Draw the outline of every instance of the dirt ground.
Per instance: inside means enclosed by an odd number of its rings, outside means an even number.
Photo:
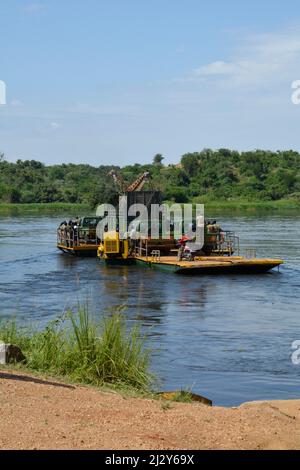
[[[300,449],[300,400],[260,402],[247,403],[237,408],[208,407],[201,404],[187,404],[128,397],[112,392],[101,391],[83,386],[72,386],[31,376],[22,372],[2,370],[0,374],[0,449],[152,449],[164,449]]]

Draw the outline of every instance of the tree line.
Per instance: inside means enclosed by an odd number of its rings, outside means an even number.
[[[15,163],[8,162],[4,155],[0,155],[0,201],[8,203],[49,203],[53,202],[84,203],[94,206],[101,202],[114,202],[119,194],[113,180],[107,174],[113,169],[121,175],[128,184],[135,180],[140,174],[146,171],[150,172],[151,178],[144,189],[154,189],[162,191],[165,200],[182,203],[187,202],[207,202],[211,200],[227,200],[240,199],[252,201],[262,200],[277,200],[289,198],[300,200],[300,154],[293,150],[276,152],[260,150],[241,152],[225,149],[214,150],[205,149],[199,152],[184,154],[177,165],[164,165],[164,157],[160,154],[155,155],[151,163],[143,165],[137,164],[122,167],[107,165],[93,166],[86,164],[63,164],[47,166],[36,160],[19,160]]]

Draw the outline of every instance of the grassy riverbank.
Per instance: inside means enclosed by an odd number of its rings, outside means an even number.
[[[243,213],[262,212],[295,211],[300,211],[300,201],[289,199],[285,200],[271,201],[253,201],[241,200],[219,201],[196,201],[199,203],[204,203],[206,211],[216,211],[220,212],[225,211],[234,213],[235,212]]]
[[[213,212],[218,213],[226,211],[232,213],[245,213],[291,211],[294,212],[300,211],[300,201],[292,199],[288,199],[275,201],[250,201],[237,199],[235,200],[219,200],[214,201],[201,199],[203,200],[194,200],[194,203],[204,203],[206,211],[209,213]],[[41,204],[18,204],[0,203],[0,216],[20,216],[57,215],[62,215],[72,217],[86,215],[91,215],[95,213],[95,209],[87,204],[57,203]]]
[[[0,215],[4,216],[41,215],[69,215],[69,217],[73,217],[92,214],[94,213],[93,209],[87,204],[58,203],[40,203],[20,204],[4,203],[0,203]]]
[[[150,352],[144,348],[144,342],[137,328],[127,329],[125,317],[117,311],[110,317],[105,318],[98,324],[91,317],[85,308],[80,308],[76,313],[69,311],[48,324],[44,330],[40,331],[27,328],[19,328],[14,320],[0,323],[0,341],[16,345],[20,347],[26,359],[22,364],[26,369],[66,378],[72,381],[98,386],[108,385],[120,388],[126,388],[148,393],[153,377],[149,370]]]

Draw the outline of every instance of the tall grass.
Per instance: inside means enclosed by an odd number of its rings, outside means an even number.
[[[30,215],[47,215],[68,214],[73,215],[82,214],[91,215],[96,212],[87,204],[79,203],[27,203],[22,204],[14,203],[0,203],[0,215],[4,216],[7,215],[15,216]]]
[[[191,202],[195,204],[205,204],[206,209],[233,212],[243,211],[244,212],[275,211],[284,211],[288,210],[292,212],[300,212],[300,203],[299,199],[283,199],[274,201],[256,200],[248,200],[238,199],[224,200],[220,199],[216,200],[212,200],[210,196],[195,197]],[[13,216],[40,215],[55,215],[59,214],[63,215],[67,214],[71,215],[78,214],[92,215],[95,214],[95,210],[87,204],[81,203],[30,203],[26,204],[10,203],[0,203],[0,216],[4,216],[9,215]],[[170,201],[164,201],[169,204],[174,204]]]
[[[142,391],[148,391],[153,378],[149,371],[150,353],[144,347],[144,341],[137,327],[127,330],[126,320],[123,314],[118,311],[114,312],[111,316],[104,319],[98,324],[93,321],[86,308],[79,308],[76,313],[69,311],[47,325],[43,331],[31,331],[27,329],[18,329],[15,320],[0,323],[0,340],[17,345],[21,348],[26,358],[26,367],[34,370],[67,377],[75,381],[96,385],[112,384],[116,386],[133,388]]]
[[[224,200],[212,200],[207,197],[200,198],[195,198],[192,203],[200,203],[204,204],[207,210],[235,212],[251,212],[284,211],[295,211],[300,212],[300,204],[299,200],[291,199],[285,199],[274,201],[270,201],[256,200],[252,201],[240,199]]]

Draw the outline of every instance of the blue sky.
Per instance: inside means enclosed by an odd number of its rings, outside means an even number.
[[[7,105],[0,107],[0,148],[11,162],[19,158],[37,159],[49,164],[67,162],[101,164],[125,164],[149,162],[155,153],[163,153],[167,163],[177,162],[182,154],[208,148],[226,147],[241,150],[260,148],[275,150],[292,148],[300,151],[300,107],[291,103],[291,82],[300,79],[300,21],[297,2],[292,0],[250,1],[153,0],[149,1],[135,0],[59,0],[29,1],[1,0],[0,80],[5,81],[7,89]]]

